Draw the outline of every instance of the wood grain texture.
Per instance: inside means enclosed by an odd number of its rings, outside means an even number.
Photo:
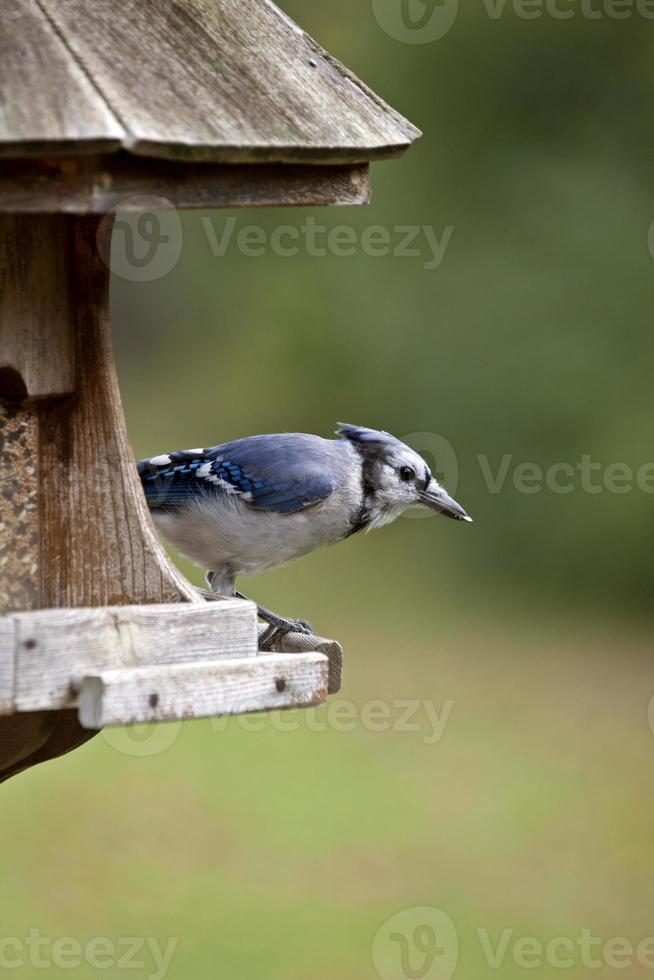
[[[69,267],[72,260],[69,229],[66,223],[53,221],[45,215],[34,216],[27,222],[17,215],[0,214],[0,397],[6,396],[1,379],[8,367],[19,375],[27,397],[36,399],[73,393],[75,385],[75,317],[69,289]]]
[[[43,160],[0,161],[0,212],[93,214],[102,214],[113,209],[137,208],[139,196],[154,195],[178,209],[208,208],[335,205],[363,205],[370,201],[368,165],[344,166],[242,165],[198,164],[142,159],[123,153],[108,156],[66,157]]]
[[[218,603],[159,605],[89,609],[42,610],[0,618],[0,664],[13,666],[9,669],[0,668],[0,712],[47,710],[70,707],[76,703],[76,693],[71,686],[71,678],[81,674],[121,668],[158,664],[175,664],[220,659],[248,658],[257,655],[256,608],[254,604],[237,600],[225,600]]]
[[[93,729],[113,725],[237,714],[279,708],[309,706],[324,701],[327,695],[328,661],[324,655],[316,653],[300,654],[269,654],[237,661],[219,661],[194,664],[157,666],[108,671],[80,678],[80,720],[83,727]]]
[[[32,0],[18,0],[0,4],[0,154],[46,153],[54,148],[95,152],[120,147],[126,133],[83,69],[79,66],[38,5]]]
[[[15,670],[16,654],[16,624],[12,617],[0,616],[0,715],[11,714],[14,709]]]
[[[329,665],[328,680],[328,695],[336,694],[341,690],[343,674],[343,651],[341,645],[336,641],[313,635],[297,633],[288,633],[281,637],[272,647],[273,652],[282,653],[294,653],[319,652],[327,657]],[[269,626],[263,623],[258,625],[258,633],[259,641],[268,632]]]
[[[71,239],[71,300],[76,318],[77,387],[74,398],[43,403],[39,411],[40,592],[41,607],[76,607],[198,600],[194,590],[170,563],[154,531],[141,489],[126,432],[112,352],[108,316],[108,272],[96,238],[100,226],[95,219],[69,219],[60,216],[49,220],[68,222]]]
[[[20,0],[17,6],[36,9],[10,22],[10,29],[0,35],[0,61],[10,65],[3,78],[13,110],[0,116],[0,150],[6,157],[48,152],[70,152],[71,138],[77,140],[76,153],[89,152],[100,137],[111,143],[123,128],[122,146],[130,153],[152,157],[221,162],[361,162],[400,154],[420,133],[267,0],[117,0],[100,3],[78,0]],[[35,123],[24,103],[24,92],[33,93],[39,109]],[[59,85],[53,87],[50,73],[43,70],[44,59],[52,59]],[[50,32],[38,13],[48,18]]]

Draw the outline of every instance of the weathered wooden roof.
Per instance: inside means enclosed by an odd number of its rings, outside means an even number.
[[[399,154],[419,135],[419,131],[369,89],[268,0],[65,0],[19,0],[0,11],[0,156],[97,154],[125,150],[133,155],[188,161],[294,163],[357,163]]]

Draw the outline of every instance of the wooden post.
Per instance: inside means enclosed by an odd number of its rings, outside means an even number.
[[[167,559],[152,527],[138,481],[127,436],[113,360],[108,317],[108,268],[100,252],[108,254],[110,223],[94,216],[0,214],[0,543],[0,613],[49,608],[199,601],[192,589]],[[28,767],[67,752],[93,735],[79,725],[77,710],[34,712],[0,718],[0,781]]]

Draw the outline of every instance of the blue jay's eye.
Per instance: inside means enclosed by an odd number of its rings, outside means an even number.
[[[398,469],[398,474],[401,480],[405,482],[408,482],[416,478],[416,473],[414,469],[410,466],[403,466]]]

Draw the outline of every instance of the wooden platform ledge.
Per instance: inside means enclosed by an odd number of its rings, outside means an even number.
[[[324,701],[327,695],[329,665],[327,657],[320,653],[286,654],[263,653],[252,658],[114,670],[82,678],[80,682],[79,715],[82,726],[89,729],[97,729],[113,725],[240,714],[278,708],[307,707]]]
[[[0,616],[0,715],[79,708],[81,726],[91,730],[110,725],[249,712],[279,707],[306,706],[318,703],[340,688],[343,654],[337,642],[293,633],[283,639],[274,653],[259,652],[255,604],[237,599],[203,604],[172,604],[31,611]]]

